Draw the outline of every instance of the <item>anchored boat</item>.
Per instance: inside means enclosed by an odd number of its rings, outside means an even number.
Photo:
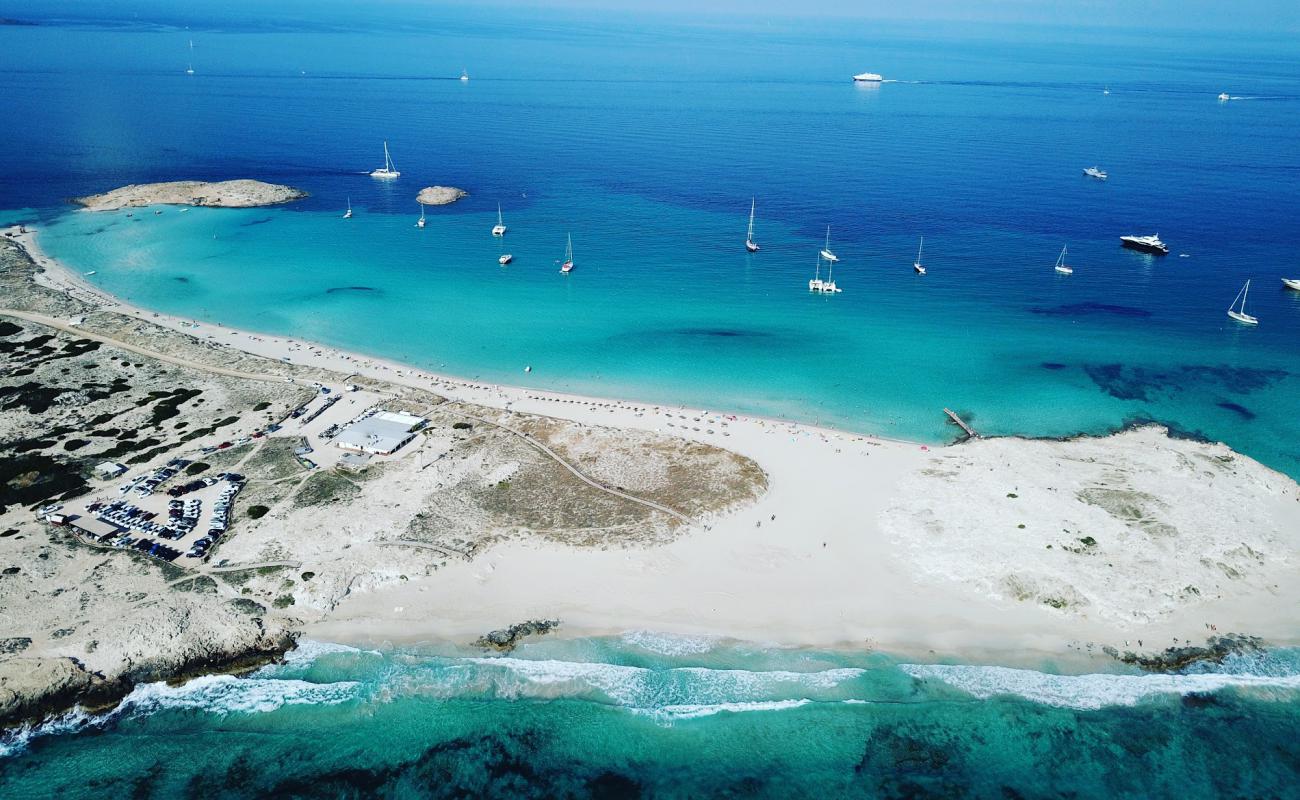
[[[749,220],[747,236],[745,245],[747,250],[751,253],[757,252],[762,248],[753,241],[753,233],[756,198],[753,198],[751,202],[751,212]]]
[[[571,272],[574,267],[573,251],[571,237],[569,233],[566,249],[565,257],[560,269],[561,274],[567,274]]]
[[[400,172],[396,170],[388,149],[386,141],[384,141],[384,151],[385,163],[383,167],[370,172],[371,177],[383,179],[395,179],[400,176]]]
[[[498,203],[498,223],[492,228],[491,232],[493,236],[502,236],[506,233],[507,229],[503,222],[501,207]]]
[[[1245,284],[1236,297],[1227,312],[1229,317],[1243,324],[1252,325],[1258,325],[1258,318],[1245,313],[1245,303],[1251,281],[1248,279]]]
[[[1073,269],[1065,263],[1065,259],[1067,252],[1067,246],[1063,246],[1063,248],[1057,259],[1055,266],[1055,271],[1062,274],[1068,275],[1073,274]]]
[[[1158,234],[1146,236],[1140,236],[1128,235],[1120,237],[1123,246],[1132,249],[1162,255],[1168,254],[1169,250],[1167,246],[1159,239]]]

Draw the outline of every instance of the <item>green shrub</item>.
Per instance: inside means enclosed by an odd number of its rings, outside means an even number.
[[[270,509],[266,506],[262,505],[253,505],[248,508],[247,513],[251,519],[259,519],[269,512]]]
[[[210,465],[203,462],[194,462],[185,468],[186,475],[192,476],[200,474],[210,469]]]

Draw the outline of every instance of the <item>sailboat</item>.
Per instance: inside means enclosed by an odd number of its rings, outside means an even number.
[[[464,68],[460,77],[460,81],[469,81],[469,77],[467,72]]]
[[[565,257],[560,269],[561,274],[567,274],[572,271],[574,266],[573,253],[571,234],[569,234],[566,249]]]
[[[187,65],[186,75],[194,75],[194,70],[192,66],[193,43],[191,38],[189,41],[190,59]]]
[[[374,170],[369,173],[371,177],[383,179],[395,179],[400,176],[400,172],[396,170],[389,153],[386,140],[384,142],[384,148],[385,162],[384,167]]]
[[[1229,317],[1241,323],[1249,325],[1257,325],[1259,320],[1255,317],[1250,315],[1245,312],[1245,303],[1250,284],[1249,278],[1234,300],[1227,312]],[[1240,310],[1237,310],[1238,306],[1238,301],[1240,301]]]
[[[350,219],[353,215],[353,211],[350,204],[350,196],[348,199],[347,209],[343,217],[345,219]]]
[[[1069,275],[1073,273],[1073,269],[1065,263],[1065,259],[1067,252],[1067,246],[1064,246],[1055,264],[1055,271],[1062,274]]]
[[[503,236],[507,230],[507,226],[504,226],[500,204],[498,204],[498,223],[492,228],[491,232],[493,236]]]
[[[416,226],[419,228],[424,228],[426,224],[426,221],[424,209],[424,204],[420,202],[421,212],[420,218],[417,221]]]
[[[752,199],[751,204],[751,212],[749,220],[747,236],[745,246],[749,253],[759,252],[760,248],[753,240],[753,230],[756,199]]]
[[[916,274],[922,275],[926,275],[926,270],[922,263],[923,237],[922,235],[918,249],[918,253],[913,266]]]
[[[829,248],[829,244],[830,226],[828,225],[827,230],[825,247],[820,252],[821,257],[831,263],[836,263],[839,259]]]

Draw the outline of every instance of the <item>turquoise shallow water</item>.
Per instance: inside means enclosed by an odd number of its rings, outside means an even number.
[[[0,29],[0,63],[19,125],[0,131],[0,217],[43,222],[46,246],[110,290],[152,309],[328,342],[469,377],[776,415],[935,443],[954,435],[940,409],[954,407],[984,433],[1050,436],[1104,432],[1146,417],[1226,443],[1298,476],[1300,293],[1283,291],[1279,278],[1298,271],[1300,55],[1292,38],[1180,35],[1135,41],[1126,32],[808,22],[767,25],[525,13],[507,18],[325,7],[308,22],[217,26],[73,21]],[[286,209],[70,215],[64,198],[137,180],[252,176],[300,185],[314,196]],[[803,291],[829,223],[845,294],[827,299]],[[461,185],[472,195],[415,228],[417,188],[434,183]],[[1119,234],[1159,232],[1174,250],[1163,259],[1120,249]],[[1247,277],[1259,328],[1241,328],[1224,311]],[[378,165],[387,138],[403,178],[387,184],[361,174]],[[759,254],[749,257],[741,245],[750,197],[757,195]],[[899,81],[869,88],[846,80],[866,64]],[[572,231],[579,267],[565,280],[555,269]],[[511,230],[502,244],[487,235],[500,202]],[[929,274],[918,279],[909,267],[924,233]],[[1051,268],[1064,243],[1076,273],[1061,278]],[[1080,175],[1092,163],[1111,171],[1105,184]],[[196,76],[180,70],[194,35]],[[503,247],[517,258],[506,270],[495,263]],[[339,219],[350,196],[358,216]]]
[[[1299,477],[1300,298],[1276,279],[1299,272],[1300,52],[1292,36],[901,24],[652,18],[319,2],[295,18],[292,7],[226,9],[146,3],[32,3],[20,9],[40,26],[0,26],[5,122],[0,128],[0,219],[41,225],[43,245],[106,289],[152,309],[352,348],[467,377],[775,415],[932,442],[951,437],[940,410],[951,406],[988,434],[1064,435],[1151,418],[1218,440]],[[480,796],[1291,797],[1300,778],[1296,652],[1278,651],[1195,676],[1058,676],[1059,664],[1016,673],[974,666],[910,667],[893,658],[629,637],[529,645],[512,660],[474,661],[451,649],[368,653],[322,646],[249,679],[207,678],[181,688],[143,687],[109,720],[69,720],[0,759],[0,797]],[[132,182],[250,176],[302,186],[313,196],[288,208],[72,214],[65,198]],[[821,299],[803,290],[829,223],[845,294]],[[461,185],[472,194],[415,229],[415,190],[433,183]],[[1118,235],[1158,231],[1175,252],[1162,260],[1119,249]],[[1258,329],[1236,327],[1223,312],[1247,277]],[[489,230],[501,202],[516,263],[502,270]],[[404,176],[393,185],[368,179],[385,138]],[[757,257],[741,247],[750,197],[758,196]],[[565,280],[555,270],[572,231],[579,268]],[[869,68],[901,82],[862,88],[846,78]],[[1051,264],[1067,242],[1076,274],[1057,278]],[[929,275],[917,279],[909,265],[924,233]],[[1093,163],[1111,171],[1104,185],[1079,175]],[[357,218],[339,219],[350,197]]]
[[[448,650],[363,651],[317,642],[247,679],[211,676],[180,687],[141,686],[110,719],[65,724],[67,731],[36,736],[0,762],[0,790],[7,796],[249,797],[253,796],[732,797],[1277,797],[1290,796],[1300,776],[1300,652],[1285,650],[1239,659],[1211,670],[1171,676],[1122,673],[1071,675],[1029,669],[911,664],[887,656],[770,649],[641,633],[612,638],[528,644],[511,656],[486,658]]]

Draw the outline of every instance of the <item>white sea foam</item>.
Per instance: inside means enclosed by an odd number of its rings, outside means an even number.
[[[371,650],[369,651],[343,644],[306,639],[300,639],[294,649],[287,651],[284,656],[285,666],[306,666],[322,656],[338,653],[371,653],[378,654],[378,651]]]
[[[657,654],[670,656],[683,655],[693,655],[711,651],[719,641],[718,637],[677,635],[643,630],[625,632],[620,638],[626,643]]]
[[[1005,695],[1015,695],[1041,704],[1080,709],[1098,709],[1110,706],[1132,706],[1145,699],[1160,695],[1214,692],[1233,687],[1267,690],[1280,690],[1294,698],[1294,690],[1300,690],[1300,675],[1266,675],[1223,673],[1124,675],[1112,674],[1056,675],[1029,670],[992,666],[902,664],[899,668],[913,678],[936,679],[981,699]]]
[[[635,713],[651,716],[662,721],[672,721],[712,716],[719,713],[740,713],[758,711],[778,711],[802,707],[814,701],[807,699],[737,702],[710,704],[689,704],[671,705],[650,709],[634,709]]]
[[[25,750],[28,744],[35,739],[46,736],[73,733],[92,727],[104,724],[113,714],[94,716],[77,707],[66,713],[36,725],[23,725],[0,732],[0,758],[13,756]]]
[[[466,663],[444,671],[448,678],[441,688],[457,693],[483,691],[498,697],[589,697],[629,708],[654,711],[666,708],[711,707],[737,703],[786,702],[811,694],[836,694],[840,700],[845,692],[841,685],[862,675],[863,669],[845,668],[811,672],[724,670],[690,667],[655,670],[641,667],[601,663],[507,658],[469,658]]]
[[[147,714],[165,710],[198,710],[221,715],[236,713],[265,713],[290,705],[328,705],[341,703],[357,698],[360,683],[350,681],[320,684],[288,679],[240,678],[228,675],[212,675],[197,678],[179,686],[171,686],[163,682],[139,685],[121,702],[122,711],[135,714]]]

